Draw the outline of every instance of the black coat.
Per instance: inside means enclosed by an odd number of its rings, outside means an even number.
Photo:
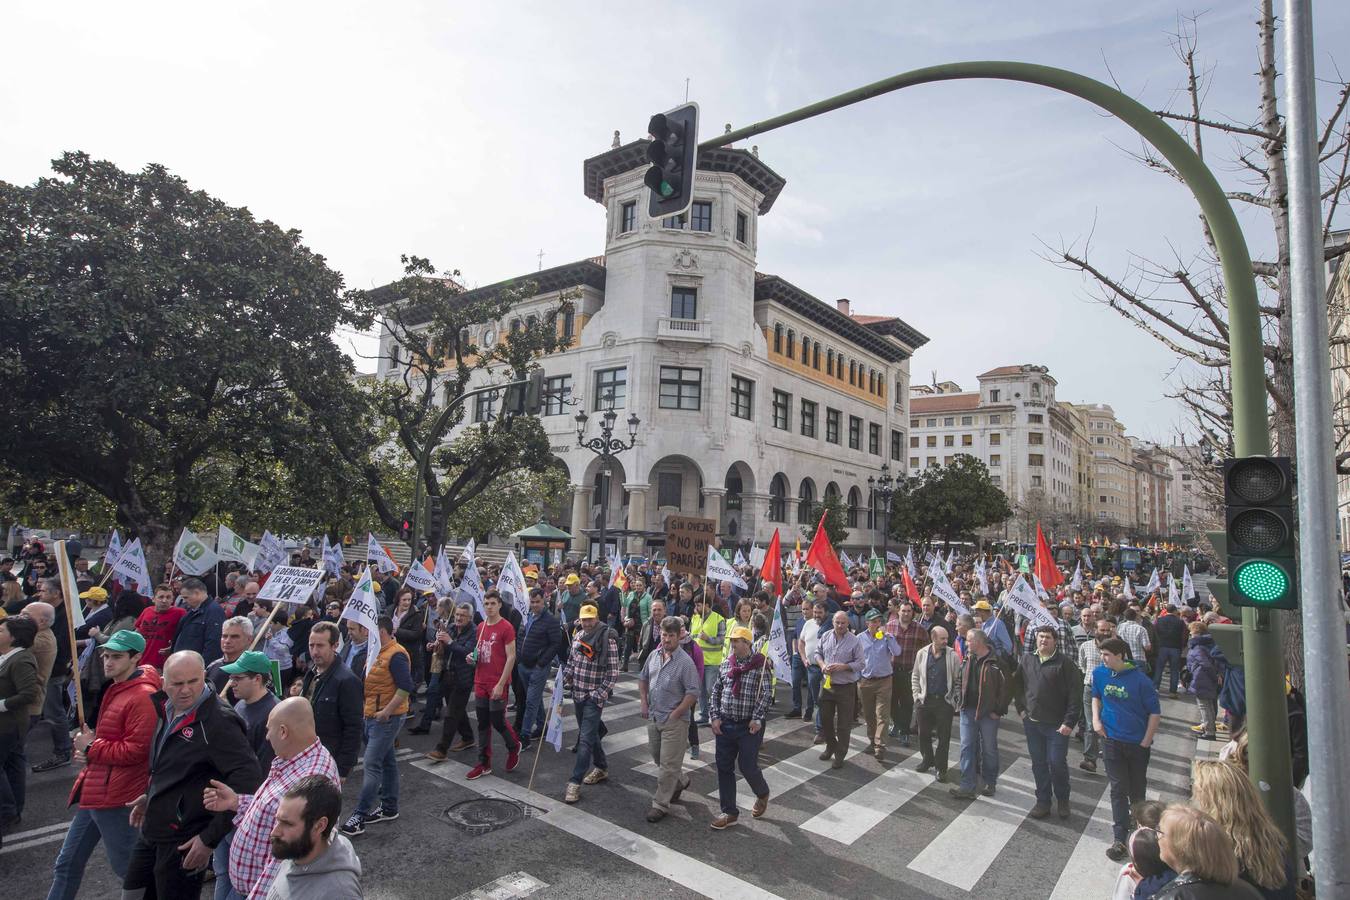
[[[546,611],[535,621],[526,635],[523,624],[517,630],[517,665],[533,668],[549,666],[558,655],[564,636],[559,619],[554,615]]]
[[[1083,676],[1076,663],[1064,653],[1058,651],[1043,663],[1036,653],[1023,653],[1013,677],[1012,690],[1015,707],[1019,713],[1026,712],[1031,719],[1039,723],[1057,726],[1065,725],[1072,729],[1076,727],[1082,715]]]
[[[221,780],[238,794],[253,794],[262,780],[262,774],[245,732],[243,719],[213,693],[205,698],[195,711],[176,726],[160,749],[158,743],[160,733],[167,725],[165,708],[166,694],[158,692],[153,697],[159,722],[152,747],[148,802],[142,834],[151,843],[182,843],[197,835],[208,847],[215,847],[232,828],[233,812],[212,813],[204,808],[203,793],[211,780]]]
[[[363,681],[340,659],[335,659],[333,664],[320,676],[312,669],[305,674],[300,695],[310,698],[314,713],[316,733],[321,743],[333,757],[341,776],[345,778],[355,766],[360,751],[363,722],[364,700]],[[364,653],[355,659],[364,667]]]
[[[1170,614],[1158,618],[1154,624],[1157,646],[1184,650],[1187,645],[1189,633],[1187,624],[1179,616]]]
[[[1154,900],[1260,900],[1261,894],[1249,884],[1239,879],[1230,885],[1223,885],[1212,882],[1200,881],[1189,873],[1184,872],[1154,895]]]

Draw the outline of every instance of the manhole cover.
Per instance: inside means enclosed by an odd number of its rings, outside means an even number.
[[[442,815],[447,821],[464,831],[473,834],[484,834],[510,825],[525,817],[525,811],[521,805],[510,800],[483,797],[463,801],[447,808]]]

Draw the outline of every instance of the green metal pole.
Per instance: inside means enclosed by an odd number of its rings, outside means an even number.
[[[1116,116],[1152,144],[1174,168],[1198,202],[1220,258],[1227,298],[1235,453],[1240,456],[1269,454],[1263,350],[1256,290],[1250,256],[1240,225],[1217,179],[1182,137],[1149,109],[1111,86],[1076,73],[1042,65],[1005,61],[970,61],[927,67],[896,75],[706,141],[700,150],[719,147],[894,91],[923,84],[955,80],[992,79],[1037,84],[1077,96]],[[1245,615],[1243,621],[1250,776],[1279,827],[1294,846],[1291,763],[1284,685],[1285,673],[1281,639],[1282,613],[1262,611],[1261,615]]]

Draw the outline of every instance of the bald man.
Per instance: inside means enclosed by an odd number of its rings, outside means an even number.
[[[278,703],[268,716],[267,737],[276,753],[267,777],[254,794],[240,794],[224,783],[213,780],[203,793],[203,803],[209,811],[234,815],[236,829],[227,839],[228,880],[233,892],[227,897],[267,897],[280,862],[271,855],[270,838],[279,805],[287,791],[306,776],[317,775],[329,780],[341,790],[341,781],[335,761],[317,738],[312,707],[304,697],[292,697]],[[222,872],[219,864],[222,853],[218,847],[216,861],[218,897]]]
[[[204,790],[219,783],[240,794],[252,793],[262,778],[241,718],[206,685],[204,659],[194,651],[183,651],[170,655],[164,664],[163,690],[168,699],[155,707],[158,721],[150,753],[151,777],[147,792],[131,803],[130,822],[142,830],[131,855],[123,885],[123,900],[150,898],[199,898],[205,870],[214,849],[231,829],[231,814],[208,809],[203,802]]]

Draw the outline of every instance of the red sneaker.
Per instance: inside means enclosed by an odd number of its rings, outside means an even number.
[[[506,770],[508,773],[514,771],[518,766],[520,759],[520,745],[518,744],[515,750],[509,750],[506,765]]]
[[[466,778],[472,780],[479,778],[485,775],[491,774],[491,770],[490,763],[480,763],[468,772]]]

